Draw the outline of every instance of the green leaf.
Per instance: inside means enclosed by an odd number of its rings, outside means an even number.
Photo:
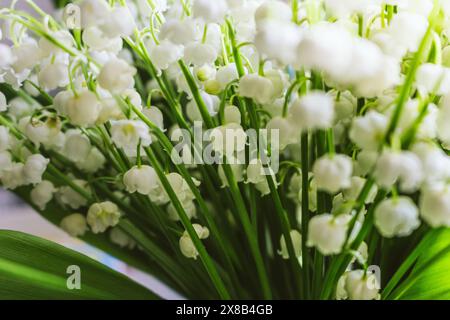
[[[412,300],[431,300],[440,299],[445,300],[450,299],[450,278],[448,275],[450,268],[450,229],[441,229],[437,230],[432,230],[435,234],[432,241],[429,241],[425,247],[421,248],[421,252],[412,270],[408,276],[393,293],[391,297],[395,299]]]
[[[0,230],[0,299],[159,299],[155,294],[121,274],[88,257],[47,240],[16,231]],[[78,266],[80,271],[80,289],[69,289],[67,285],[68,279],[74,272],[67,273],[68,266]]]

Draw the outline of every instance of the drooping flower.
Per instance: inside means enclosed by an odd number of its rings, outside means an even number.
[[[387,199],[381,202],[377,207],[374,214],[374,222],[381,234],[385,237],[391,238],[395,236],[400,237],[404,237],[409,235],[420,225],[419,216],[419,210],[411,199],[407,197],[397,197],[399,198]]]
[[[317,215],[311,218],[308,229],[308,236],[307,245],[311,247],[314,246],[324,255],[336,254],[340,253],[345,242],[348,228],[348,223],[350,219],[350,215],[343,215],[335,217],[329,214],[320,214],[322,215]]]
[[[61,228],[73,237],[79,237],[84,235],[88,229],[88,225],[87,224],[86,219],[83,215],[78,213],[74,213],[63,218],[60,224]]]
[[[118,224],[121,214],[117,205],[109,201],[99,203],[95,203],[92,205],[90,207],[87,214],[87,221],[93,233],[103,233],[107,229],[114,226]]]

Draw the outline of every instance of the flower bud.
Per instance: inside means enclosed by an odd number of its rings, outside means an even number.
[[[111,241],[112,242],[123,248],[133,249],[136,245],[136,242],[127,234],[120,229],[116,227],[113,227],[109,233],[109,237]]]
[[[290,233],[291,238],[296,258],[300,258],[302,251],[302,237],[300,233],[296,230],[291,230]],[[282,235],[280,239],[280,248],[281,248],[278,252],[283,258],[284,259],[289,259],[289,253],[287,247],[287,246],[284,235]]]
[[[84,235],[88,229],[87,223],[86,222],[86,218],[82,215],[78,213],[74,213],[63,218],[60,224],[61,228],[73,237],[79,237]]]

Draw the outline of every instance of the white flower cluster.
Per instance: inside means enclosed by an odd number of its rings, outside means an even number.
[[[368,263],[365,227],[372,223],[383,237],[406,237],[415,232],[423,221],[432,227],[450,227],[450,7],[446,1],[324,0],[319,6],[311,1],[292,1],[296,6],[277,0],[110,1],[102,0],[80,0],[80,26],[71,27],[67,21],[57,22],[54,17],[34,18],[11,8],[0,9],[4,41],[0,45],[0,185],[10,190],[31,185],[30,200],[41,211],[51,203],[68,212],[60,226],[73,236],[83,236],[87,230],[100,234],[110,228],[110,240],[122,248],[134,248],[137,242],[119,227],[122,215],[153,236],[177,237],[182,255],[194,259],[203,253],[196,240],[208,239],[212,221],[235,233],[248,216],[263,214],[266,218],[251,220],[270,234],[272,217],[297,216],[298,220],[287,218],[279,225],[288,229],[269,238],[277,241],[268,245],[284,259],[307,260],[304,245],[325,256],[359,252],[360,256],[338,281],[337,299],[378,299],[378,286],[372,276],[354,266]],[[171,141],[180,127],[194,136],[195,121],[210,130],[211,152],[220,157],[232,158],[248,153],[247,129],[264,129],[278,133],[279,172],[265,173],[262,147],[251,162],[227,165],[179,164],[167,156],[173,147]],[[187,230],[191,222],[199,239],[192,239]],[[226,131],[234,132],[235,141],[222,139]],[[186,152],[197,155],[194,147]]]

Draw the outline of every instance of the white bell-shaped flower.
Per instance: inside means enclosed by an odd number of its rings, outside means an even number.
[[[155,107],[151,107],[149,108],[144,108],[142,111],[150,121],[154,124],[160,129],[164,131],[164,117],[162,112],[159,108]]]
[[[424,178],[422,165],[419,157],[413,153],[408,151],[398,152],[387,150],[385,150],[378,159],[377,162],[374,173],[374,177],[378,185],[386,189],[390,189],[396,182],[399,182],[401,190],[407,192],[413,192],[419,188]]]
[[[107,202],[95,203],[89,207],[87,215],[87,221],[93,233],[103,233],[107,228],[112,227],[118,224],[121,215],[119,209],[116,204],[109,201],[105,201]]]
[[[450,227],[450,187],[445,184],[437,184],[423,188],[419,203],[420,205],[420,213],[422,218],[431,226],[435,228],[440,227]]]
[[[76,163],[77,168],[78,168],[83,171],[89,173],[94,173],[104,167],[106,160],[104,155],[97,148],[93,147],[89,152],[86,158],[83,160]]]
[[[36,41],[31,38],[27,38],[24,42],[19,45],[12,48],[12,53],[15,59],[12,65],[15,72],[19,73],[27,69],[31,69],[38,63],[42,56],[42,52],[40,50]]]
[[[296,66],[309,68],[324,72],[334,79],[345,79],[346,73],[350,66],[353,48],[353,39],[349,32],[342,27],[336,24],[326,23],[321,23],[313,26],[305,32],[300,43],[297,48],[297,59]]]
[[[158,182],[159,180],[155,171],[152,167],[146,165],[142,165],[141,167],[136,166],[132,168],[124,174],[123,181],[127,191],[131,193],[137,192],[141,194],[147,195],[153,190],[158,187]]]
[[[117,227],[115,227],[110,230],[109,235],[110,240],[115,244],[121,247],[122,248],[126,248],[131,249],[135,248],[136,244],[136,242],[127,234]]]
[[[317,187],[330,193],[335,193],[340,190],[351,186],[352,166],[352,160],[348,156],[339,154],[337,155],[326,155],[320,158],[315,162],[312,170],[317,183]]]
[[[236,65],[233,63],[227,64],[229,65],[219,67],[216,74],[216,80],[220,85],[221,89],[225,89],[226,86],[231,82],[239,78],[239,76],[237,72]]]
[[[164,39],[160,44],[153,47],[150,51],[150,56],[156,68],[161,69],[159,70],[164,70],[168,69],[170,65],[176,62],[183,57],[184,53],[184,48],[182,45],[178,45]]]
[[[239,85],[239,94],[244,97],[251,98],[256,102],[262,104],[269,103],[273,99],[274,89],[272,82],[268,79],[257,74],[248,74],[241,78]]]
[[[299,231],[295,230],[290,230],[290,235],[294,249],[295,255],[298,259],[301,255],[302,253],[302,237]],[[282,257],[284,259],[289,259],[289,253],[287,247],[286,241],[284,235],[282,235],[280,239],[280,249],[278,252]]]
[[[238,107],[237,107],[233,105],[229,105],[224,108],[224,118],[223,120],[225,124],[233,123],[240,124],[241,124],[241,113]]]
[[[195,205],[193,201],[186,201],[182,203],[182,206],[186,214],[189,219],[195,218],[197,215],[197,210]],[[170,203],[167,208],[168,215],[171,220],[176,221],[180,221],[180,218],[178,212],[172,203]]]
[[[65,141],[63,149],[63,153],[67,158],[77,162],[85,160],[89,153],[92,147],[89,138],[80,131],[76,129],[69,129],[65,134]]]
[[[174,19],[170,19],[165,22],[162,26],[158,37],[162,40],[167,40],[175,44],[180,45],[185,45],[198,39],[199,34],[196,22],[192,19],[186,18],[182,20]]]
[[[83,29],[90,26],[102,24],[101,23],[108,18],[109,8],[107,2],[103,0],[83,0],[79,5],[81,17],[80,16],[81,24]]]
[[[1,91],[0,93],[0,112],[3,112],[7,110],[8,106],[7,100],[5,96]]]
[[[266,127],[269,138],[270,138],[271,146],[274,150],[283,150],[289,145],[298,142],[300,136],[298,130],[293,122],[285,118],[277,116],[273,118],[268,122]]]
[[[367,273],[363,270],[354,270],[345,273],[339,280],[338,286],[338,290],[336,296],[337,299],[362,300],[377,300],[380,298],[379,291],[380,285],[378,280],[375,274]]]
[[[244,181],[244,166],[240,164],[231,164],[229,165],[233,174],[234,178],[236,182],[240,182]],[[219,166],[218,173],[222,183],[222,187],[226,187],[229,186],[228,182],[228,178],[227,180],[223,167],[224,166]]]
[[[207,44],[197,43],[191,43],[185,46],[184,53],[184,57],[187,62],[196,66],[201,66],[207,64],[213,64],[217,58],[217,52],[214,47]]]
[[[259,25],[255,37],[255,45],[259,52],[267,56],[268,58],[277,60],[284,64],[289,64],[294,62],[296,58],[296,48],[300,42],[301,38],[301,30],[295,24],[284,21],[265,21]]]
[[[46,122],[26,116],[20,120],[18,125],[21,131],[25,134],[27,138],[37,146],[38,146],[42,143],[44,144],[48,143],[60,133],[60,127],[57,121],[49,120]]]
[[[227,0],[216,0],[212,2],[208,0],[194,0],[193,2],[192,11],[193,17],[201,19],[206,23],[221,23],[227,13],[228,9]]]
[[[345,200],[349,201],[353,201],[357,200],[358,196],[359,196],[367,180],[363,178],[357,176],[353,176],[351,179],[349,187],[342,190],[342,193]],[[378,189],[374,184],[370,190],[365,200],[365,203],[368,204],[373,202],[376,196]]]
[[[134,87],[134,76],[136,73],[136,69],[123,60],[119,59],[112,59],[103,66],[99,75],[97,79],[101,87],[108,90],[113,93],[118,94],[122,93],[125,90]]]
[[[422,15],[408,12],[399,12],[398,14],[394,15],[389,26],[388,31],[393,38],[396,43],[411,52],[415,52],[419,47],[421,41],[424,36],[428,26],[428,21],[426,17]]]
[[[118,148],[123,148],[126,153],[131,156],[136,155],[137,151],[137,147],[140,141],[141,143],[141,147],[145,147],[151,145],[152,139],[149,130],[145,123],[141,121],[135,120],[120,120],[116,121],[111,121],[111,138]]]
[[[340,253],[345,242],[348,228],[348,224],[352,216],[346,215],[335,216],[328,214],[320,214],[312,217],[309,223],[308,230],[308,238],[307,245],[311,247],[315,247],[324,255],[336,254]]]
[[[424,94],[435,93],[439,95],[443,95],[447,93],[450,89],[450,69],[439,65],[428,63],[420,65],[417,71],[416,84],[420,92]]]
[[[209,138],[211,142],[212,147],[214,151],[219,153],[219,154],[231,157],[236,153],[244,151],[247,143],[247,136],[243,128],[239,124],[233,123],[217,127],[211,130]]]
[[[134,29],[136,26],[134,19],[129,9],[125,6],[119,6],[121,7],[116,7],[112,10],[111,10],[106,18],[100,26],[101,30],[110,38],[119,37],[117,36],[124,37],[129,36],[133,34]]]
[[[59,202],[64,205],[76,210],[84,206],[88,203],[87,199],[74,190],[68,186],[61,186],[58,191],[56,195]],[[72,182],[82,189],[86,190],[90,193],[89,187],[87,181],[76,179]]]
[[[3,169],[1,175],[1,181],[4,188],[7,189],[13,190],[20,186],[25,185],[26,183],[23,172],[24,165],[21,163],[11,163],[8,167],[4,168]]]
[[[10,47],[5,44],[1,43],[0,44],[0,68],[6,68],[10,66],[15,60],[15,58]]]
[[[68,65],[60,61],[55,61],[57,62],[47,64],[47,65],[43,66],[39,72],[38,77],[39,84],[43,89],[48,90],[53,90],[60,87],[64,87],[69,84],[69,80]]]
[[[0,154],[0,182],[3,174],[3,171],[7,169],[12,166],[13,162],[12,161],[12,157],[10,153],[6,151],[1,151]]]
[[[400,197],[396,198],[383,200],[376,208],[374,215],[374,222],[380,233],[385,237],[391,238],[392,237],[404,237],[410,235],[414,230],[418,228],[420,224],[419,215],[419,210],[411,199],[407,197]]]
[[[377,150],[382,140],[387,129],[388,119],[384,115],[379,113],[375,111],[369,111],[363,116],[355,118],[352,124],[349,134],[350,139],[360,148],[364,150]]]
[[[74,213],[63,218],[60,223],[60,227],[70,235],[73,237],[78,237],[82,236],[88,231],[88,227],[85,216],[82,216],[84,215],[78,213]]]
[[[56,188],[54,186],[50,181],[44,180],[38,184],[31,190],[30,197],[33,204],[37,206],[40,210],[44,210],[46,206],[53,198],[54,193],[56,192]]]
[[[289,110],[291,121],[303,130],[314,129],[325,129],[332,126],[334,118],[334,103],[332,97],[320,91],[313,91],[302,97],[300,99],[296,99]]]
[[[0,126],[0,152],[3,152],[9,149],[11,145],[11,141],[8,128],[3,126]]]
[[[39,154],[34,154],[28,157],[23,168],[23,173],[24,181],[28,184],[39,184],[42,180],[42,176],[46,169],[48,164],[49,164],[50,160],[45,158]]]
[[[443,182],[450,178],[450,157],[446,155],[442,149],[432,143],[420,142],[414,145],[411,149],[420,159],[422,164],[424,178],[426,183],[431,184]]]
[[[255,12],[254,19],[258,26],[262,23],[269,21],[274,21],[283,22],[290,21],[292,17],[292,13],[291,9],[289,5],[281,1],[266,1],[261,3],[257,8]]]
[[[72,124],[82,126],[89,126],[95,124],[101,110],[101,106],[99,101],[94,93],[86,89],[85,89],[70,97],[66,98],[65,103],[63,108],[65,112],[69,118]]]
[[[188,258],[192,258],[192,259],[196,260],[199,254],[192,240],[187,232],[188,231],[185,231],[179,241],[180,249],[183,255]],[[193,226],[197,234],[200,239],[205,239],[209,237],[209,232],[208,228],[202,226],[197,224],[193,224]]]

